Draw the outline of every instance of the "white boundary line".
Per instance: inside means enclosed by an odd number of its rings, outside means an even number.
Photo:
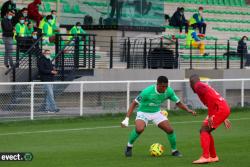
[[[57,129],[51,130],[35,131],[20,132],[10,133],[6,133],[0,134],[0,136],[18,135],[34,134],[45,133],[64,132],[75,131],[90,130],[105,129],[120,128],[120,126],[105,126],[103,127],[96,127],[82,128],[66,129]],[[200,123],[203,121],[181,121],[179,122],[171,122],[171,124],[178,124],[195,123]],[[246,118],[242,118],[230,119],[230,121],[237,121],[246,120],[250,120],[250,117]],[[135,126],[133,125],[129,126],[131,127]],[[153,125],[152,123],[151,125]]]

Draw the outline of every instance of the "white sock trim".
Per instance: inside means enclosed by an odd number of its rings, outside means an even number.
[[[129,147],[133,147],[133,144],[131,144],[128,142],[127,146]]]

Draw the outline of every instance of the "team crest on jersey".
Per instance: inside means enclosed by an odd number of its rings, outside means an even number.
[[[137,96],[136,100],[139,102],[141,102],[142,98],[141,96]]]

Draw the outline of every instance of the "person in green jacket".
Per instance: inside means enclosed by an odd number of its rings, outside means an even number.
[[[43,27],[42,31],[44,35],[44,43],[51,43],[49,42],[54,40],[50,40],[55,36],[55,30],[53,28],[53,24],[52,26],[53,21],[53,17],[52,15],[48,15],[46,18],[47,21],[45,22]]]
[[[28,36],[28,28],[26,24],[25,25],[25,21],[24,17],[20,17],[19,20],[19,21],[15,26],[15,37],[19,36],[20,37],[24,37]]]
[[[51,10],[51,16],[53,17],[52,20],[51,25],[52,23],[53,30],[56,30],[54,31],[58,30],[57,23],[57,19],[56,21],[57,15],[56,10]],[[46,17],[48,16],[44,17],[40,22],[39,27],[42,31],[44,26],[44,25],[47,21]]]
[[[69,33],[70,34],[72,35],[72,36],[69,37],[70,41],[73,37],[73,34],[74,35],[81,34],[87,34],[85,30],[82,29],[81,24],[80,22],[77,22],[75,26],[72,27]]]
[[[205,22],[205,20],[203,16],[203,7],[199,7],[199,12],[194,14],[190,19],[189,21],[189,25],[193,27],[194,31],[197,27],[199,29],[199,33],[204,34],[205,36],[206,30],[206,26],[207,26]]]
[[[74,38],[75,35],[80,34],[87,34],[87,33],[86,31],[82,29],[81,24],[80,22],[77,22],[75,26],[72,27],[69,33],[70,35],[68,38],[69,42],[70,41]],[[83,41],[84,43],[84,38],[81,38],[80,41],[80,46],[83,46],[84,45]],[[89,41],[89,37],[87,35],[85,39],[86,41],[86,45]],[[81,37],[83,37],[82,35]]]

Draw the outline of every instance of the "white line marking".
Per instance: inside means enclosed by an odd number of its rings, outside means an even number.
[[[36,131],[18,132],[10,133],[6,133],[0,134],[0,136],[18,135],[34,134],[45,133],[62,132],[76,131],[89,130],[105,129],[120,128],[120,126],[105,126],[103,127],[96,127],[82,128],[66,129],[58,129],[50,130]],[[200,123],[203,121],[181,121],[179,122],[171,122],[171,124],[178,124],[195,123]],[[250,118],[238,118],[236,119],[230,119],[230,121],[237,121],[246,120],[250,120]],[[130,125],[130,127],[132,127],[135,125]],[[152,125],[154,124],[149,124]]]

